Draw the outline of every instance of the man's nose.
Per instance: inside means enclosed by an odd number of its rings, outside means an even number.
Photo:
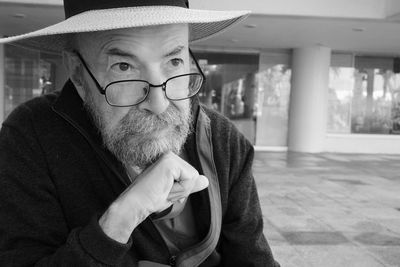
[[[157,115],[163,113],[168,107],[170,103],[170,102],[166,97],[165,92],[162,86],[158,86],[154,87],[150,86],[149,90],[150,90],[148,95],[144,102],[143,102],[139,104],[139,108],[147,110]]]

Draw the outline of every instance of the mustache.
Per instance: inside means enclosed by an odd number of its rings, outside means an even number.
[[[164,129],[164,128],[174,126],[179,126],[185,123],[190,115],[186,116],[179,111],[176,107],[170,105],[163,113],[159,114],[155,114],[149,111],[145,110],[141,110],[136,107],[132,107],[129,111],[121,120],[119,125],[126,131],[133,133],[139,133],[143,134]]]

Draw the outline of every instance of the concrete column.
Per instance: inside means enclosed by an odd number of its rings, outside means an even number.
[[[5,60],[4,45],[2,44],[0,44],[0,127],[1,129],[1,124],[4,120],[4,112],[5,106],[4,108],[5,102],[4,103],[5,86]]]
[[[327,111],[328,89],[331,49],[323,46],[299,48],[293,50],[292,61],[292,76],[289,115],[288,144],[288,150],[293,151],[308,152],[313,153],[323,151],[327,125]]]

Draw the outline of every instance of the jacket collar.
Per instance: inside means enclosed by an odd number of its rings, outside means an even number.
[[[68,80],[64,86],[59,96],[53,106],[53,110],[58,114],[61,115],[64,119],[68,119],[68,122],[73,122],[75,127],[79,127],[81,131],[85,131],[98,145],[102,145],[102,140],[101,135],[97,128],[94,124],[92,120],[84,106],[83,102],[71,80]]]

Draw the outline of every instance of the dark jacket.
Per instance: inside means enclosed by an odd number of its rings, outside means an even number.
[[[0,135],[0,266],[137,266],[138,261],[144,260],[180,266],[211,266],[220,259],[219,266],[276,266],[269,247],[263,234],[263,223],[259,202],[251,169],[253,154],[252,145],[222,116],[203,108],[194,101],[193,107],[195,116],[193,133],[188,137],[185,147],[191,164],[201,173],[205,174],[210,180],[209,189],[190,195],[195,216],[196,226],[202,240],[199,244],[176,255],[170,255],[167,247],[154,225],[150,216],[135,229],[128,244],[121,244],[107,237],[102,231],[97,219],[129,184],[129,179],[120,162],[102,146],[100,134],[91,122],[73,85],[69,80],[60,94],[53,94],[34,99],[18,107],[3,124]]]

